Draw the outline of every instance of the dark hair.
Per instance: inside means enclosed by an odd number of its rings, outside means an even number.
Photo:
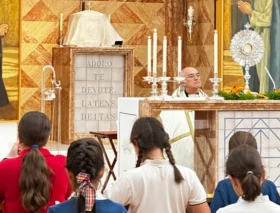
[[[260,183],[264,172],[260,155],[256,149],[252,147],[247,145],[243,145],[232,150],[229,154],[226,164],[226,174],[230,176],[239,180],[240,181],[243,192],[242,198],[247,201],[254,201],[258,195],[260,195],[261,191],[261,187]]]
[[[34,213],[38,212],[48,204],[50,198],[50,194],[51,186],[50,177],[52,174],[46,163],[45,158],[41,154],[38,148],[45,146],[48,140],[50,133],[51,128],[50,123],[48,117],[44,114],[40,112],[36,111],[32,111],[23,115],[19,123],[18,128],[18,133],[19,139],[26,147],[30,147],[31,149],[22,159],[22,166],[19,180],[19,184],[21,193],[21,198],[23,207],[28,211]],[[37,148],[31,148],[33,145]]]
[[[239,132],[235,132],[231,137],[229,141],[229,152],[233,149],[242,145],[248,145],[256,149],[257,149],[257,143],[255,137],[249,132],[241,131],[237,131]]]
[[[183,178],[180,172],[177,167],[176,168],[175,161],[173,155],[171,151],[171,146],[169,142],[169,137],[167,133],[165,131],[161,123],[156,119],[152,117],[142,117],[138,119],[137,119],[133,126],[130,138],[131,141],[135,146],[136,142],[139,148],[138,159],[135,167],[139,167],[142,161],[143,155],[147,154],[148,153],[155,148],[159,148],[162,152],[164,148],[166,153],[169,160],[169,161],[174,168],[175,181],[176,183],[180,183],[183,179]]]
[[[104,161],[102,149],[99,143],[95,140],[91,138],[84,138],[76,141],[72,142],[68,150],[67,157],[66,167],[73,175],[75,180],[75,184],[77,185],[76,181],[76,177],[80,172],[87,173],[90,177],[91,181],[99,181],[99,176],[98,178],[99,173],[104,166]],[[80,196],[78,198],[78,213],[85,213],[85,201],[84,197]],[[92,208],[92,213],[96,213],[95,206]]]

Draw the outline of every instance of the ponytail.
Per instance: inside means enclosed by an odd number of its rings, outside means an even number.
[[[259,194],[261,194],[261,187],[259,178],[252,173],[254,172],[249,171],[246,176],[243,180],[241,184],[241,185],[243,192],[242,198],[247,201],[254,201]]]
[[[52,173],[48,168],[44,158],[41,154],[38,148],[31,148],[31,150],[23,157],[22,162],[22,167],[19,180],[19,184],[21,193],[22,205],[26,211],[28,211],[31,213],[37,213],[48,204],[50,197],[50,192],[51,186],[50,177]]]
[[[243,193],[242,198],[247,201],[254,201],[261,193],[261,179],[263,175],[264,170],[263,169],[261,158],[257,150],[251,146],[245,145],[246,146],[241,146],[233,149],[229,154],[226,164],[226,174],[236,179],[240,182]]]
[[[78,213],[96,213],[96,206],[95,204],[92,208],[92,211],[85,211],[85,206],[86,202],[84,197],[83,196],[79,196],[78,198],[77,196],[77,207]]]

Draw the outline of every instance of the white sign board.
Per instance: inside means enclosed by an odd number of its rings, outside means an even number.
[[[75,58],[75,96],[74,104],[75,102],[74,117],[74,133],[77,134],[87,133],[91,131],[116,131],[117,127],[116,123],[117,117],[118,98],[124,96],[124,56],[116,55],[79,54],[77,54]]]

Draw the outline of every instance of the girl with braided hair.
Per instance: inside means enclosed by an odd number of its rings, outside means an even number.
[[[55,204],[55,201],[63,202],[71,195],[72,191],[71,185],[65,167],[66,158],[61,155],[52,155],[49,150],[45,148],[50,135],[51,127],[48,117],[43,113],[35,111],[31,111],[23,115],[18,125],[18,135],[19,143],[16,143],[8,156],[0,162],[0,202],[4,201],[2,212],[5,213],[46,213],[48,206]]]
[[[130,139],[132,144],[134,145],[135,151],[138,156],[136,164],[136,168],[125,172],[105,190],[105,196],[124,205],[129,205],[128,212],[133,213],[185,213],[189,205],[192,212],[201,213],[210,213],[209,207],[206,201],[206,194],[204,189],[194,171],[188,168],[176,165],[171,149],[169,138],[162,125],[157,119],[150,117],[142,117],[137,120],[133,126]],[[167,160],[162,151],[165,150]]]
[[[72,142],[68,150],[67,157],[66,167],[72,184],[76,192],[74,197],[67,201],[63,203],[50,207],[48,213],[116,213],[127,213],[126,209],[120,204],[112,201],[103,197],[97,189],[101,179],[104,173],[104,161],[102,149],[98,142],[91,138],[85,138]]]
[[[245,145],[233,149],[229,154],[228,158],[226,162],[226,173],[230,180],[232,184],[233,188],[235,192],[239,197],[237,203],[229,205],[225,207],[218,210],[217,213],[246,213],[248,212],[261,213],[265,212],[274,213],[280,212],[280,206],[269,200],[268,195],[262,195],[262,191],[261,184],[264,180],[265,173],[263,167],[261,158],[257,150],[251,146]]]

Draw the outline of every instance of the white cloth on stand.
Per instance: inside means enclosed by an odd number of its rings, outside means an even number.
[[[75,46],[82,47],[106,47],[106,46],[110,47],[115,44],[115,41],[123,41],[123,40],[116,31],[111,24],[106,14],[101,13],[96,11],[92,11],[88,10],[89,11],[82,11],[77,13],[71,14],[69,19],[67,32],[64,39],[63,45]]]

